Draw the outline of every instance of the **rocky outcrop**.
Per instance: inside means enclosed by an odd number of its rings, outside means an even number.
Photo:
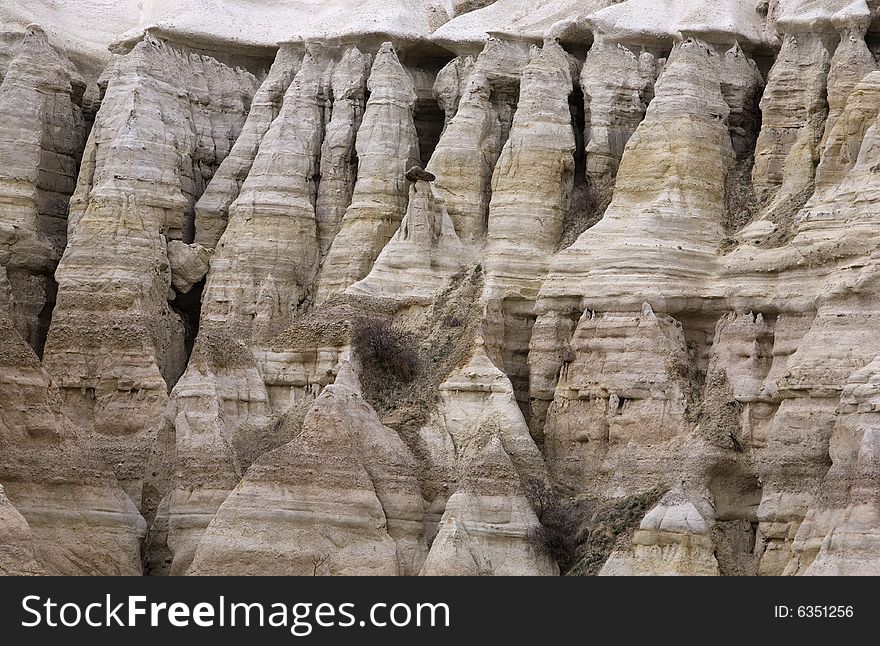
[[[523,48],[493,38],[487,44],[474,63],[453,68],[456,74],[455,97],[440,95],[440,101],[444,106],[447,122],[427,169],[438,177],[434,187],[437,194],[445,203],[459,237],[467,244],[479,244],[484,241],[487,227],[492,177],[501,150],[509,135],[521,72],[527,61],[526,54]],[[438,74],[438,83],[443,79]]]
[[[831,60],[829,48],[819,33],[786,33],[778,58],[768,77],[766,90],[761,100],[762,128],[756,147],[752,181],[758,200],[765,205],[778,198],[787,198],[809,188],[814,178],[815,163],[827,116],[827,81]]]
[[[57,270],[58,302],[45,353],[45,366],[62,389],[73,418],[87,431],[128,491],[139,504],[144,466],[170,389],[185,368],[185,327],[168,302],[173,297],[166,239],[191,239],[193,206],[205,183],[229,150],[244,121],[246,106],[254,90],[254,77],[240,69],[232,69],[214,60],[147,37],[112,65],[101,111],[87,143],[83,167],[72,202],[68,244]]]
[[[0,280],[0,331],[6,340],[0,354],[0,522],[3,531],[0,543],[0,571],[11,574],[53,574],[57,575],[110,574],[137,575],[141,573],[139,541],[145,530],[145,521],[102,459],[91,447],[86,434],[65,415],[60,392],[42,367],[34,352],[15,331],[11,321],[8,283]]]
[[[202,324],[221,324],[241,338],[249,338],[256,332],[259,338],[269,338],[284,329],[311,292],[319,257],[315,208],[318,172],[324,129],[324,111],[328,102],[331,62],[316,48],[308,48],[298,73],[289,86],[278,116],[264,136],[250,172],[230,210],[230,221],[213,255],[203,298]]]
[[[221,163],[214,176],[195,206],[195,242],[209,248],[216,246],[226,227],[230,205],[234,202],[251,170],[262,140],[272,123],[278,115],[285,95],[302,62],[302,52],[292,45],[286,44],[281,46],[268,74],[253,97],[246,120],[228,155]]]
[[[491,438],[484,448],[472,458],[459,489],[450,497],[421,574],[428,576],[498,576],[523,575],[550,576],[558,574],[558,567],[546,553],[542,554],[535,545],[534,533],[540,531],[540,524],[523,489],[518,475],[498,436]]]
[[[619,550],[611,555],[600,572],[600,576],[716,576],[720,574],[718,563],[715,556],[711,533],[711,526],[690,501],[681,489],[671,491],[646,515],[632,538],[630,550]]]
[[[681,306],[667,296],[673,291],[678,299],[704,292],[722,236],[718,214],[724,210],[723,181],[734,157],[726,123],[730,111],[722,94],[717,72],[718,54],[693,39],[677,46],[658,82],[647,116],[631,139],[618,172],[614,198],[601,221],[555,257],[548,279],[541,289],[542,300],[573,295],[590,295],[582,306],[600,311],[631,311],[639,309],[643,301],[631,300],[630,294],[652,294],[652,303],[664,312],[673,312]],[[674,139],[663,134],[676,122],[673,133],[689,146],[689,156],[676,155]],[[620,267],[624,257],[635,263],[646,262],[645,266]],[[658,160],[658,164],[644,164],[646,157]],[[700,173],[693,171],[694,162],[700,165]]]
[[[81,107],[85,84],[72,64],[52,47],[41,28],[29,26],[15,57],[9,64],[0,86],[0,234],[0,260],[12,290],[14,319],[17,331],[37,353],[42,353],[57,288],[53,275],[66,243],[68,200],[73,193],[85,136],[85,126]]]
[[[381,47],[373,63],[368,84],[370,96],[357,138],[358,173],[351,204],[346,211],[339,230],[324,261],[317,288],[318,303],[365,277],[376,258],[397,229],[405,214],[409,190],[405,175],[408,170],[419,163],[418,138],[413,121],[413,108],[416,98],[412,80],[401,64],[391,44],[387,43]]]
[[[563,219],[570,200],[574,177],[574,138],[568,101],[573,85],[572,62],[558,42],[549,39],[540,51],[533,50],[529,64],[523,70],[519,102],[508,139],[497,163],[493,177],[485,261],[487,274],[486,293],[493,298],[509,297],[536,298],[550,255],[558,245]],[[522,185],[535,188],[523,195]]]
[[[358,48],[350,48],[343,55],[333,74],[331,88],[333,98],[332,117],[327,126],[320,159],[320,181],[316,204],[317,234],[321,256],[326,255],[338,231],[347,208],[350,204],[357,176],[358,162],[355,146],[356,135],[361,125],[365,107],[366,82],[369,71],[368,59]]]
[[[285,446],[263,456],[248,471],[240,484],[223,504],[201,542],[188,573],[209,574],[389,575],[418,573],[426,551],[421,520],[423,502],[417,485],[415,460],[397,435],[382,424],[360,395],[357,378],[350,367],[344,367],[333,385],[326,388],[306,417],[302,433]],[[246,534],[240,532],[243,520],[249,528]]]
[[[382,298],[395,299],[407,304],[429,305],[437,291],[442,288],[448,279],[471,260],[471,255],[460,240],[442,201],[435,198],[431,182],[417,179],[412,185],[407,212],[396,234],[381,252],[368,276],[347,289],[347,293]]]
[[[616,174],[625,146],[643,119],[648,105],[653,97],[653,88],[657,74],[655,56],[648,51],[637,55],[622,45],[597,40],[587,54],[580,80],[586,107],[585,137],[587,149],[587,173],[593,183],[601,185],[613,179]]]
[[[647,0],[384,0],[243,4],[239,2],[79,3],[38,1],[0,11],[0,329],[7,341],[0,349],[0,572],[27,574],[553,575],[558,574],[650,575],[865,574],[878,570],[876,415],[879,185],[878,2]],[[577,543],[564,555],[550,544],[559,530]]]
[[[33,535],[27,522],[9,501],[0,484],[0,529],[3,535],[3,541],[0,545],[0,576],[33,576],[43,574],[43,570],[35,558]]]

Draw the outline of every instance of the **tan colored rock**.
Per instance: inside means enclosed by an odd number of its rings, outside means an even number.
[[[73,193],[84,142],[85,128],[81,106],[85,85],[79,74],[65,56],[54,49],[41,28],[33,24],[28,29],[0,84],[0,236],[0,260],[12,289],[15,326],[22,337],[41,355],[48,329],[49,317],[55,298],[56,286],[53,275],[66,243],[66,221],[69,198]]]
[[[707,521],[689,500],[683,490],[679,488],[667,493],[661,500],[643,519],[633,537],[631,547],[627,550],[614,552],[602,568],[599,576],[716,576],[720,574],[711,535],[711,521]]]
[[[653,87],[658,73],[654,56],[646,51],[638,56],[622,45],[607,42],[599,37],[588,53],[580,78],[588,117],[585,130],[587,161],[587,174],[595,184],[614,178],[627,143],[644,117],[648,105],[653,97]]]
[[[355,139],[364,115],[366,83],[369,72],[369,58],[356,48],[349,48],[343,55],[333,74],[331,87],[333,96],[332,117],[326,128],[326,132],[321,151],[320,178],[316,204],[316,212],[319,248],[322,257],[326,255],[337,233],[346,210],[350,204],[357,176],[358,162],[355,146]]]
[[[825,144],[822,155],[822,159],[816,171],[817,190],[822,191],[836,186],[856,163],[865,134],[874,122],[880,109],[880,72],[871,72],[859,81],[846,100],[845,106],[830,129],[826,127]]]
[[[173,240],[168,243],[167,253],[171,274],[171,285],[179,293],[183,294],[187,293],[206,276],[210,264],[211,252],[200,244],[193,243],[188,245],[180,241]]]
[[[843,30],[840,35],[840,41],[833,55],[828,76],[828,98],[829,110],[823,142],[823,148],[827,137],[831,132],[844,109],[852,92],[864,77],[878,69],[877,64],[865,41],[864,34],[861,30]]]
[[[214,59],[147,37],[113,64],[105,97],[87,146],[83,168],[71,206],[69,242],[55,276],[59,285],[58,301],[45,352],[46,368],[62,389],[70,416],[88,432],[133,499],[140,503],[143,471],[170,389],[186,366],[184,323],[167,303],[173,295],[166,240],[191,238],[193,205],[204,182],[204,174],[219,165],[245,120],[245,107],[254,89],[255,77],[240,69],[229,68]]]
[[[719,216],[724,210],[724,179],[734,157],[726,122],[730,110],[723,96],[718,72],[719,56],[708,46],[690,39],[677,46],[657,84],[656,93],[645,118],[629,142],[618,173],[614,197],[601,221],[581,235],[575,244],[556,255],[547,279],[541,289],[541,300],[585,296],[580,308],[606,312],[638,310],[647,299],[658,312],[671,313],[685,305],[686,299],[706,294],[707,280],[711,278],[722,236]],[[678,145],[688,145],[688,156],[678,154]]]
[[[27,522],[8,500],[2,485],[0,485],[0,537],[0,576],[31,576],[44,574],[42,568],[36,560],[33,535]]]
[[[646,303],[640,314],[607,313],[599,314],[587,310],[581,318],[570,344],[570,360],[563,364],[544,428],[544,448],[550,470],[555,479],[581,491],[596,486],[594,481],[608,476],[607,468],[623,452],[657,456],[656,445],[687,433],[691,427],[688,411],[688,384],[682,370],[688,360],[685,340],[681,324],[670,316],[656,315]],[[632,490],[645,490],[638,478],[652,477],[651,469],[663,469],[650,461],[647,474],[635,472],[626,474],[634,484]]]
[[[0,484],[5,491],[0,494],[0,569],[9,568],[9,573],[28,574],[42,573],[58,575],[111,574],[139,575],[141,571],[139,542],[146,528],[144,520],[99,455],[91,448],[86,434],[66,417],[60,391],[41,366],[34,352],[14,330],[9,313],[9,288],[0,269],[0,332],[6,340],[0,352]]]
[[[347,289],[346,293],[350,294],[395,299],[407,304],[429,305],[438,291],[443,288],[448,279],[471,260],[472,255],[461,242],[443,203],[434,196],[432,184],[422,179],[412,184],[407,212],[396,234],[381,252],[368,276]]]
[[[440,70],[433,86],[433,94],[445,116],[444,130],[457,114],[460,100],[466,93],[474,66],[474,57],[456,57]]]
[[[784,38],[781,51],[768,77],[767,86],[761,101],[762,127],[757,143],[752,178],[758,201],[768,205],[775,199],[791,196],[809,186],[813,179],[819,144],[827,117],[826,88],[831,56],[819,33],[787,33]]]
[[[282,44],[269,72],[254,96],[244,125],[229,154],[220,165],[211,181],[195,206],[195,242],[212,249],[220,239],[227,224],[229,207],[238,196],[242,185],[250,172],[263,138],[280,111],[283,99],[302,62],[302,51],[290,44]]]
[[[174,429],[173,469],[168,502],[168,547],[173,552],[170,574],[184,574],[192,560],[197,546],[205,530],[230,492],[243,476],[234,442],[237,429],[247,423],[266,422],[271,410],[267,391],[251,353],[241,341],[206,330],[200,334],[187,370],[172,392],[172,403],[167,414]]]
[[[833,463],[824,479],[821,496],[800,527],[792,545],[793,557],[785,573],[842,576],[864,576],[876,573],[880,564],[877,558],[878,534],[878,510],[876,499],[878,488],[878,446],[877,403],[879,362],[876,357],[871,363],[853,373],[842,393],[839,415],[830,439],[829,453]]]
[[[248,471],[241,483],[224,503],[201,542],[189,570],[189,574],[371,574],[375,575],[414,574],[420,569],[426,551],[422,525],[423,505],[416,477],[416,463],[396,433],[381,424],[374,411],[362,400],[356,375],[348,365],[341,370],[334,385],[326,387],[307,416],[302,433],[285,446],[260,458]],[[242,532],[245,517],[247,532]]]
[[[542,554],[536,544],[535,533],[540,531],[540,524],[526,496],[518,475],[500,439],[495,435],[470,458],[471,462],[466,468],[462,483],[449,500],[440,523],[440,527],[421,572],[425,576],[463,576],[484,575],[507,576],[516,575],[553,576],[558,574],[558,567],[547,554]]]
[[[442,136],[427,168],[438,177],[433,187],[436,193],[445,203],[459,237],[467,244],[480,244],[485,238],[493,172],[504,143],[509,135],[513,110],[513,96],[518,87],[520,74],[527,61],[523,48],[492,38],[469,69],[467,78],[459,69],[457,81],[462,84],[456,88],[455,109],[446,108],[447,121]],[[442,99],[451,105],[453,99]]]
[[[721,85],[722,93],[730,109],[728,120],[732,145],[738,160],[753,153],[758,135],[758,126],[760,122],[759,103],[764,86],[764,80],[756,64],[737,43],[724,53],[721,62]]]
[[[211,259],[211,269],[204,291],[202,313],[203,324],[218,324],[230,329],[234,335],[247,339],[253,334],[267,340],[289,325],[291,318],[310,295],[318,263],[317,227],[315,209],[318,171],[324,130],[324,111],[329,98],[330,60],[316,47],[309,47],[299,71],[287,90],[281,110],[264,137],[250,172],[230,210],[229,223]]]
[[[419,163],[418,138],[413,121],[413,108],[416,98],[412,80],[401,64],[391,43],[385,43],[374,60],[368,84],[370,96],[357,138],[358,174],[351,203],[346,212],[339,231],[324,261],[317,287],[318,303],[365,277],[379,253],[397,229],[406,211],[408,189],[405,172]]]
[[[549,256],[558,246],[563,218],[568,207],[573,185],[575,143],[568,100],[573,83],[571,62],[567,54],[557,42],[548,39],[540,51],[534,49],[531,60],[524,70],[519,102],[508,140],[497,163],[493,177],[485,265],[487,275],[486,294],[494,298],[509,296],[536,298],[542,277],[549,267]],[[524,185],[533,188],[525,196],[522,191]]]

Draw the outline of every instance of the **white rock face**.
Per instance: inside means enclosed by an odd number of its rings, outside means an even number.
[[[318,282],[317,301],[322,301],[365,277],[376,258],[397,229],[406,212],[409,187],[405,176],[407,171],[419,163],[418,137],[413,120],[413,108],[416,98],[412,79],[401,64],[391,43],[385,43],[377,53],[368,82],[370,97],[355,146],[359,162],[357,179],[351,202],[342,220],[340,228],[324,261]]]
[[[0,333],[0,574],[550,575],[591,571],[607,575],[852,575],[880,573],[878,420],[880,240],[876,235],[880,185],[880,4],[863,0],[338,0],[36,1],[0,7]],[[559,522],[552,505],[578,516],[574,554],[549,553],[546,538]]]

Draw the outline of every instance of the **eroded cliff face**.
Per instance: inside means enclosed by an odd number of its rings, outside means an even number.
[[[708,575],[875,574],[880,571],[880,390],[880,238],[877,233],[880,175],[880,14],[864,0],[681,1],[601,0],[357,3],[340,0],[310,16],[297,4],[243,14],[232,1],[216,3],[243,28],[197,19],[200,2],[134,10],[123,34],[97,29],[89,40],[70,26],[81,2],[0,15],[0,332],[0,574],[55,574]]]

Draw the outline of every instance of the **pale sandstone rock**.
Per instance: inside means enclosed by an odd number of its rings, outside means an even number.
[[[599,576],[716,576],[720,574],[711,537],[711,521],[707,521],[689,500],[681,488],[668,492],[654,508],[644,517],[632,539],[630,550],[614,552],[602,568]]]
[[[768,204],[775,199],[788,197],[808,187],[813,180],[815,167],[814,160],[818,158],[818,147],[824,128],[827,115],[826,87],[831,55],[820,33],[787,33],[784,38],[781,51],[768,77],[766,90],[761,100],[762,128],[757,143],[752,178],[757,197],[761,203]]]
[[[571,355],[562,367],[544,430],[544,448],[550,470],[556,480],[578,489],[595,487],[598,480],[609,475],[608,468],[621,453],[656,454],[656,445],[688,432],[691,426],[687,417],[687,382],[680,369],[687,364],[687,349],[681,324],[670,316],[657,316],[646,303],[640,315],[585,312],[577,326],[569,345]],[[638,481],[640,473],[629,473],[633,481]]]
[[[201,315],[203,323],[223,325],[241,338],[269,338],[284,329],[311,292],[318,262],[317,224],[315,210],[318,171],[324,130],[324,110],[329,98],[329,86],[332,64],[318,47],[308,47],[299,71],[286,92],[281,110],[264,137],[250,172],[230,210],[230,221],[211,259],[211,269],[205,288]]]
[[[268,393],[250,351],[242,342],[221,334],[205,331],[200,334],[187,370],[172,392],[172,402],[166,415],[174,430],[174,444],[171,482],[165,484],[170,491],[168,501],[168,545],[173,555],[170,574],[183,574],[192,560],[197,546],[205,530],[230,492],[241,479],[242,473],[234,446],[235,429],[246,423],[265,422],[271,412]]]
[[[171,274],[171,285],[178,292],[182,294],[187,293],[206,276],[210,264],[211,252],[200,244],[186,244],[180,241],[173,240],[168,243],[167,253]]]
[[[877,65],[871,52],[868,48],[862,31],[849,29],[841,32],[840,41],[832,57],[828,77],[828,85],[827,89],[829,109],[823,145],[844,110],[850,96],[857,85],[863,78],[872,72],[877,70]]]
[[[349,366],[344,366],[333,385],[325,388],[306,418],[302,433],[287,445],[262,457],[250,468],[240,484],[222,506],[202,540],[188,573],[193,574],[371,574],[375,575],[414,574],[420,569],[426,552],[422,522],[424,507],[417,481],[415,460],[395,432],[382,425],[375,413],[361,397],[357,377]],[[244,519],[249,530],[241,532]]]
[[[143,520],[89,445],[94,440],[152,526],[142,548],[148,573],[258,572],[333,573],[556,573],[554,565],[531,549],[538,525],[522,493],[522,482],[551,480],[577,494],[611,499],[663,487],[671,492],[605,566],[604,574],[860,574],[877,569],[876,442],[872,429],[877,285],[877,105],[871,48],[878,5],[861,0],[542,2],[294,3],[243,10],[239,1],[145,3],[99,83],[92,83],[109,55],[84,53],[109,40],[106,7],[94,10],[94,29],[86,37],[68,20],[93,2],[45,4],[37,0],[26,11],[50,17],[52,44],[67,44],[78,75],[57,48],[30,57],[28,82],[56,72],[71,82],[53,85],[51,149],[72,140],[80,101],[85,123],[104,94],[68,218],[71,241],[58,273],[62,289],[46,356],[51,382],[17,336],[3,357],[0,473],[11,507],[0,501],[0,522],[14,529],[13,567],[55,573],[138,573]],[[480,340],[469,362],[446,377],[420,431],[400,431],[410,448],[366,404],[349,369],[351,323],[366,314],[409,321],[408,301],[454,310],[465,303],[432,303],[463,245],[489,272]],[[196,310],[207,257],[226,227],[229,209],[272,149],[297,163],[264,165],[260,192],[290,187],[310,224],[304,233],[279,227],[293,254],[256,222],[240,221],[224,242],[226,259],[261,269],[221,270],[207,280],[234,285],[227,318],[223,296]],[[300,35],[322,59],[319,107],[295,122],[312,140],[267,140],[306,47],[274,44]],[[0,83],[14,80],[25,27],[24,10],[0,8]],[[338,245],[328,259],[337,283],[317,308],[308,295],[313,279],[273,270],[298,264],[316,268],[346,210]],[[580,196],[599,184],[615,197],[607,215],[559,255],[580,228]],[[744,231],[728,202],[752,191],[745,177],[754,152],[753,182],[762,208]],[[1,258],[5,304],[20,286],[15,261]],[[383,40],[394,40],[402,65],[384,47],[377,58],[365,112],[367,62]],[[427,168],[437,178],[426,192],[427,173],[403,180],[422,152],[426,158],[444,130]],[[586,142],[580,144],[581,111],[569,95],[579,76],[585,96]],[[58,255],[46,245],[31,256],[46,278]],[[588,173],[568,206],[569,173],[576,163]],[[779,48],[761,104],[763,129],[756,133],[761,77]],[[12,149],[14,168],[52,167]],[[462,56],[443,69],[438,44]],[[308,524],[293,523],[282,509],[306,510]],[[337,293],[355,284],[382,299]],[[200,313],[203,325],[191,359],[186,355]],[[500,208],[483,247],[492,198]],[[529,44],[550,42],[529,61]],[[539,223],[528,219],[547,208],[553,215]],[[419,42],[456,13],[463,16]],[[78,73],[89,83],[81,100]]]
[[[42,29],[33,25],[28,28],[15,58],[11,61],[0,86],[0,212],[0,260],[12,289],[14,318],[18,332],[38,353],[42,353],[49,323],[47,313],[54,304],[56,284],[52,276],[65,246],[68,201],[73,192],[84,142],[85,129],[81,107],[85,85],[77,71],[66,58],[52,47]]]
[[[532,59],[524,70],[519,102],[508,140],[497,163],[493,176],[485,261],[487,277],[485,294],[493,299],[511,296],[535,298],[540,287],[540,280],[549,266],[549,257],[559,243],[563,217],[568,207],[573,185],[575,144],[568,101],[573,85],[571,59],[556,41],[548,40],[540,51],[533,51]],[[526,195],[522,191],[522,185],[533,187]]]
[[[412,184],[407,213],[395,235],[378,256],[369,275],[345,290],[349,294],[395,299],[407,304],[430,305],[436,292],[442,288],[450,277],[469,262],[472,256],[460,240],[442,201],[435,198],[431,182],[419,180]]]
[[[419,163],[418,138],[413,121],[413,108],[416,98],[412,80],[400,63],[392,45],[385,42],[374,60],[368,84],[370,95],[356,143],[359,166],[352,201],[343,218],[340,229],[324,261],[318,281],[317,298],[318,303],[365,277],[376,258],[397,229],[406,211],[409,188],[404,173]]]
[[[87,144],[85,163],[72,201],[68,244],[56,274],[60,291],[45,353],[46,368],[62,388],[72,417],[87,431],[132,497],[140,504],[143,470],[170,388],[186,367],[184,324],[167,303],[173,296],[166,241],[192,236],[192,208],[205,180],[228,152],[243,123],[246,103],[254,89],[255,77],[240,69],[231,69],[214,60],[148,37],[113,64],[102,108]]]
[[[322,257],[326,255],[337,233],[346,210],[350,204],[357,176],[357,160],[355,148],[355,139],[362,122],[365,106],[366,83],[369,72],[369,59],[358,48],[349,48],[343,55],[333,74],[331,87],[333,96],[332,117],[327,126],[320,159],[320,182],[316,203],[317,233],[320,253]]]
[[[613,0],[496,0],[484,8],[457,16],[434,32],[433,38],[445,45],[461,51],[479,51],[485,41],[492,36],[499,36],[521,40],[530,40],[539,44],[547,35],[562,36],[573,41],[582,40],[588,33],[586,21],[593,12],[613,4]]]
[[[826,128],[825,145],[822,154],[822,159],[816,171],[817,190],[821,191],[836,186],[856,162],[866,132],[875,120],[880,109],[880,72],[871,72],[859,81],[846,100],[845,106],[829,132]]]
[[[738,159],[748,156],[754,151],[760,122],[758,105],[764,86],[764,81],[755,61],[748,57],[738,43],[724,53],[721,63],[721,90],[730,109],[728,121],[733,149]]]
[[[462,483],[449,500],[440,523],[440,527],[421,572],[423,576],[514,575],[552,576],[558,574],[558,568],[549,556],[541,553],[532,535],[540,529],[540,524],[526,496],[518,475],[499,437],[493,435],[484,447],[473,454],[465,470]]]
[[[829,453],[833,463],[824,479],[822,495],[799,528],[792,547],[794,556],[785,573],[819,575],[872,575],[878,572],[877,548],[880,537],[876,499],[878,488],[878,436],[877,413],[878,377],[880,363],[876,357],[871,363],[853,373],[842,393],[839,415],[830,439]]]
[[[637,311],[650,293],[650,303],[660,312],[674,312],[689,298],[705,293],[706,281],[711,277],[722,233],[718,215],[724,210],[723,181],[734,157],[726,122],[730,110],[723,97],[718,76],[718,53],[697,41],[690,40],[676,47],[656,87],[656,96],[649,106],[646,118],[628,143],[618,174],[614,197],[601,221],[582,235],[575,244],[555,256],[548,276],[541,289],[542,300],[584,295],[580,306],[599,311]],[[675,142],[679,136],[690,153],[686,156],[678,155]],[[657,159],[657,164],[645,164],[645,158]]]
[[[474,63],[454,110],[446,109],[447,124],[427,169],[438,177],[434,185],[435,193],[444,200],[458,235],[466,244],[480,244],[485,239],[491,190],[492,176],[502,148],[509,135],[514,105],[522,70],[528,61],[522,47],[491,38]]]
[[[302,62],[302,51],[291,44],[282,44],[268,74],[253,98],[245,123],[228,156],[222,161],[213,178],[195,206],[195,242],[210,248],[215,247],[227,225],[229,207],[238,196],[242,185],[250,172],[263,138],[280,111],[283,99]]]
[[[6,340],[0,350],[0,480],[5,493],[0,494],[0,521],[3,531],[0,541],[0,568],[12,568],[17,574],[40,573],[60,575],[113,574],[139,575],[141,571],[139,541],[145,530],[145,521],[99,455],[90,447],[86,434],[72,423],[65,414],[60,392],[43,369],[33,351],[15,332],[9,314],[9,287],[0,271],[0,332]]]
[[[458,110],[460,100],[466,93],[475,62],[473,56],[456,57],[439,71],[433,86],[433,94],[445,116],[444,128],[446,128],[455,116]]]
[[[587,160],[587,174],[595,184],[612,179],[616,174],[625,146],[644,117],[648,105],[653,97],[653,89],[657,74],[655,58],[650,52],[643,52],[639,56],[621,45],[597,39],[587,55],[580,79],[588,115],[585,132]]]

